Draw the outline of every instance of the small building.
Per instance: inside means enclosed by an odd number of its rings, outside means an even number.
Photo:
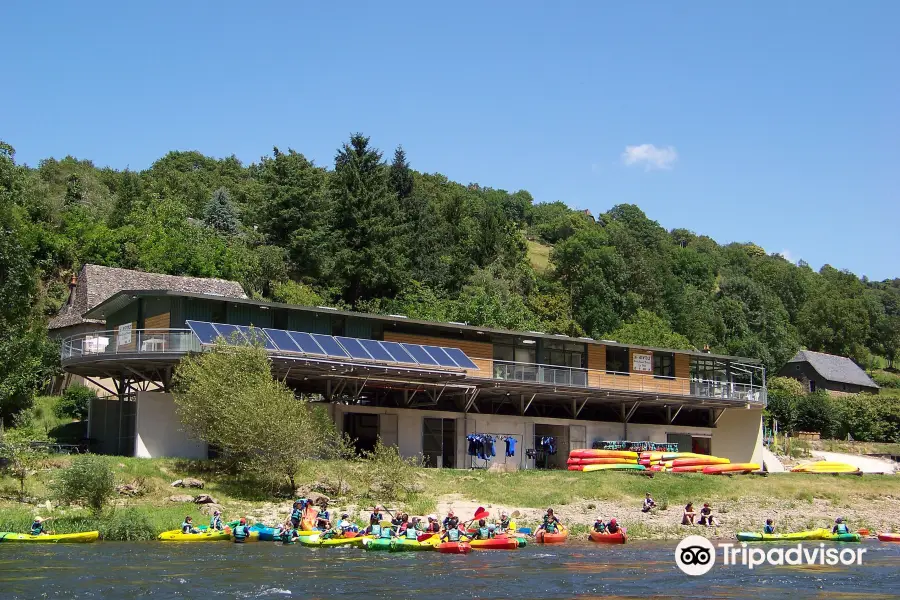
[[[465,468],[501,464],[503,468],[565,467],[569,449],[589,447],[597,441],[641,441],[679,445],[679,449],[727,457],[736,462],[761,462],[762,414],[766,404],[765,370],[759,360],[691,351],[655,348],[531,331],[509,331],[460,323],[417,320],[400,315],[379,315],[229,297],[220,290],[147,289],[139,285],[113,293],[80,315],[95,327],[64,337],[60,351],[64,371],[95,383],[109,395],[91,403],[88,432],[96,452],[147,457],[206,458],[209,449],[181,433],[171,393],[172,375],[183,355],[206,350],[217,336],[260,340],[268,350],[274,373],[296,392],[325,405],[338,428],[356,440],[358,450],[370,449],[378,438],[397,447],[403,456],[424,456],[430,466]],[[494,436],[498,452],[488,460],[471,454],[470,435]],[[509,440],[511,453],[501,450]]]
[[[794,378],[802,382],[809,392],[824,390],[832,394],[840,395],[845,394],[855,394],[863,392],[877,394],[880,387],[854,362],[850,358],[805,350],[801,350],[779,371],[778,376]]]

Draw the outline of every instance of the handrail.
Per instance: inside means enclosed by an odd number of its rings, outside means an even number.
[[[87,332],[66,337],[61,342],[61,360],[65,360],[87,356],[126,354],[183,353],[200,350],[199,341],[189,329],[133,329],[126,332],[110,330]]]

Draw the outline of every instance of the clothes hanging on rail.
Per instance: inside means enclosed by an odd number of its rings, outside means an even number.
[[[540,438],[539,446],[541,450],[545,452],[549,455],[554,455],[557,453],[557,449],[555,437],[550,436],[546,436]]]
[[[467,450],[468,455],[477,457],[482,460],[490,460],[496,455],[495,446],[495,439],[492,435],[475,433],[467,435],[467,439],[468,443]]]
[[[516,439],[512,437],[505,437],[506,451],[506,456],[511,457],[515,456]]]

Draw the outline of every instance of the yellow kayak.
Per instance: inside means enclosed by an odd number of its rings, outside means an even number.
[[[343,537],[339,537],[326,539],[322,539],[319,535],[308,536],[300,537],[298,541],[304,546],[313,547],[355,546],[362,546],[365,540],[373,538],[370,536],[358,536],[349,538]]]
[[[847,473],[857,473],[860,469],[850,464],[833,461],[820,461],[818,462],[806,463],[793,468],[791,472],[820,473],[824,474]]]
[[[181,530],[172,530],[161,533],[157,538],[161,541],[188,542],[202,542],[227,541],[231,539],[231,533],[229,528],[223,531],[205,531],[195,534],[187,533],[189,534],[182,533]]]
[[[29,543],[89,543],[99,540],[99,531],[91,531],[67,534],[34,535],[8,532],[0,532],[0,542]]]

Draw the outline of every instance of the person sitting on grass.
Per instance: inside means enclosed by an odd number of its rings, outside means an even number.
[[[646,492],[646,495],[642,507],[642,512],[647,513],[657,506],[655,502],[651,496],[650,492]]]
[[[592,527],[592,531],[599,533],[607,533],[607,524],[603,521],[602,517],[597,517]]]
[[[33,521],[32,526],[31,524],[30,534],[34,536],[43,535],[47,535],[50,533],[44,529],[46,522],[50,520],[50,518],[44,520],[41,516],[36,516]]]
[[[184,534],[196,534],[200,533],[200,530],[194,526],[192,518],[190,515],[187,515],[181,526],[181,532]]]
[[[700,512],[700,516],[699,525],[710,526],[714,526],[718,527],[719,523],[716,518],[712,515],[711,508],[709,503],[704,503],[703,507]]]
[[[210,520],[209,530],[215,530],[220,531],[224,530],[224,525],[221,518],[221,514],[219,510],[214,510]]]
[[[775,533],[775,528],[774,524],[773,519],[769,518],[766,521],[764,528],[764,533],[766,534],[770,534],[770,535]]]
[[[695,525],[694,521],[696,516],[692,502],[689,502],[685,507],[683,512],[682,525]]]
[[[850,532],[848,527],[844,521],[844,517],[838,517],[835,521],[832,531],[833,534],[849,534]]]
[[[616,518],[611,518],[607,526],[607,533],[612,534],[616,534],[621,532],[624,533],[624,530],[618,524]]]

